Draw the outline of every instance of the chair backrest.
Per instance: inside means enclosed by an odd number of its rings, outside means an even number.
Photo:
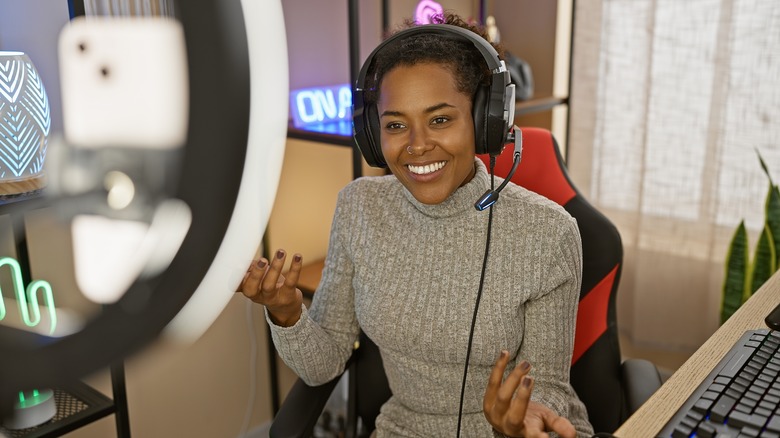
[[[563,206],[577,221],[581,236],[583,253],[583,275],[581,288],[571,372],[571,383],[580,398],[586,406],[591,423],[597,431],[615,431],[627,415],[620,367],[621,361],[616,322],[616,294],[621,272],[623,253],[621,238],[614,224],[596,209],[581,195],[568,176],[565,165],[556,142],[550,131],[544,129],[527,127],[522,129],[523,141],[522,159],[512,181]],[[505,177],[511,168],[513,157],[513,148],[507,147],[503,153],[497,158],[494,171],[497,176]],[[479,158],[489,167],[489,156],[480,154]]]
[[[621,238],[615,226],[583,197],[569,178],[556,142],[550,131],[538,128],[523,128],[523,159],[511,181],[544,196],[561,205],[577,220],[583,246],[583,275],[577,321],[570,382],[588,410],[589,419],[595,431],[612,431],[617,429],[627,415],[620,365],[621,359],[617,332],[615,303],[623,256]],[[360,416],[371,430],[380,407],[391,395],[382,367],[378,349],[367,337],[361,336],[361,344],[350,366],[349,404],[347,424],[354,424],[354,415]],[[512,166],[513,149],[509,147],[496,159],[494,173],[505,178]],[[481,158],[489,168],[489,156],[480,154]]]

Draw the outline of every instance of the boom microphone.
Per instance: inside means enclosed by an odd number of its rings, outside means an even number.
[[[507,138],[514,141],[514,147],[513,164],[511,169],[507,176],[497,189],[490,189],[477,200],[474,205],[478,211],[483,211],[492,205],[498,200],[500,191],[506,186],[513,176],[519,165],[521,160],[522,150],[522,133],[517,126],[513,126],[512,130],[509,133]]]

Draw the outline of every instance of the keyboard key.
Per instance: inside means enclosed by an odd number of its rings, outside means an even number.
[[[701,398],[693,405],[692,410],[705,414],[709,411],[713,403],[713,400],[709,400],[707,399]]]
[[[727,422],[729,426],[737,428],[741,428],[748,425],[748,421],[750,417],[750,414],[744,413],[735,409],[729,414]]]
[[[697,437],[704,438],[711,438],[716,436],[716,430],[714,426],[708,423],[702,423],[697,430]]]
[[[723,376],[717,376],[713,381],[713,383],[723,384],[724,385],[728,385],[730,382],[731,384],[731,379],[727,377]]]
[[[739,428],[743,428],[747,426],[758,429],[759,432],[764,426],[768,420],[767,417],[753,414],[747,414],[734,410],[729,416],[727,421],[729,426]]]
[[[739,383],[734,382],[730,387],[728,388],[733,389],[741,394],[742,393],[744,393],[749,385],[749,381],[747,386]]]
[[[750,337],[749,341],[754,341],[761,342],[765,340],[766,340],[766,334],[755,334],[751,336]]]
[[[716,392],[712,391],[705,391],[700,398],[714,401],[720,394]]]
[[[725,386],[720,384],[713,384],[709,386],[708,391],[710,391],[720,394],[725,390]]]
[[[684,425],[692,430],[696,429],[699,423],[700,422],[690,417],[686,416],[681,422],[680,424]]]
[[[724,422],[725,419],[736,403],[736,399],[724,395],[720,398],[717,401],[713,406],[710,414],[710,418],[715,422],[720,423]]]
[[[770,357],[769,356],[764,354],[759,354],[763,352],[758,351],[760,352],[756,353],[751,360],[751,362],[760,368],[763,369],[765,366],[769,361]]]
[[[734,408],[734,411],[738,411],[747,414],[751,414],[753,411],[753,407],[749,406],[743,402],[739,402]]]
[[[750,380],[743,377],[737,377],[732,385],[740,385],[746,387],[750,386],[751,382]]]
[[[761,400],[763,401],[759,402],[758,407],[759,408],[765,409],[771,411],[775,411],[778,407],[778,405],[767,401]]]
[[[771,417],[766,425],[766,430],[772,432],[776,433],[780,433],[780,415],[773,415],[775,416]]]
[[[773,411],[759,406],[752,412],[756,414],[764,416],[768,418],[772,416]]]
[[[726,390],[724,394],[730,397],[737,399],[741,397],[742,396],[742,392],[740,392],[732,388],[730,388]]]
[[[760,429],[752,428],[754,427],[743,427],[738,436],[738,438],[743,438],[741,437],[750,438],[758,438],[760,433]]]
[[[686,418],[688,418],[692,419],[697,423],[701,422],[704,418],[706,414],[703,414],[696,411],[691,410],[686,414]]]
[[[693,429],[690,428],[684,425],[680,424],[675,428],[672,434],[672,438],[687,438],[693,433]]]

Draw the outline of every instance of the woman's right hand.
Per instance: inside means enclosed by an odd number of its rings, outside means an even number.
[[[300,318],[303,299],[301,291],[296,287],[302,265],[302,257],[299,253],[294,255],[289,270],[286,275],[281,274],[286,258],[286,252],[279,248],[270,263],[264,258],[254,261],[248,269],[237,291],[241,293],[256,303],[266,306],[272,321],[279,326],[288,327],[294,325]]]

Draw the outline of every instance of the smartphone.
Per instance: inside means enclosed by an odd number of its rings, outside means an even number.
[[[765,321],[766,325],[773,330],[780,330],[780,303],[766,316]]]
[[[59,41],[60,74],[65,138],[71,145],[88,148],[129,147],[148,149],[169,149],[181,146],[185,142],[189,108],[188,71],[183,29],[177,21],[160,18],[78,17],[63,28]]]

